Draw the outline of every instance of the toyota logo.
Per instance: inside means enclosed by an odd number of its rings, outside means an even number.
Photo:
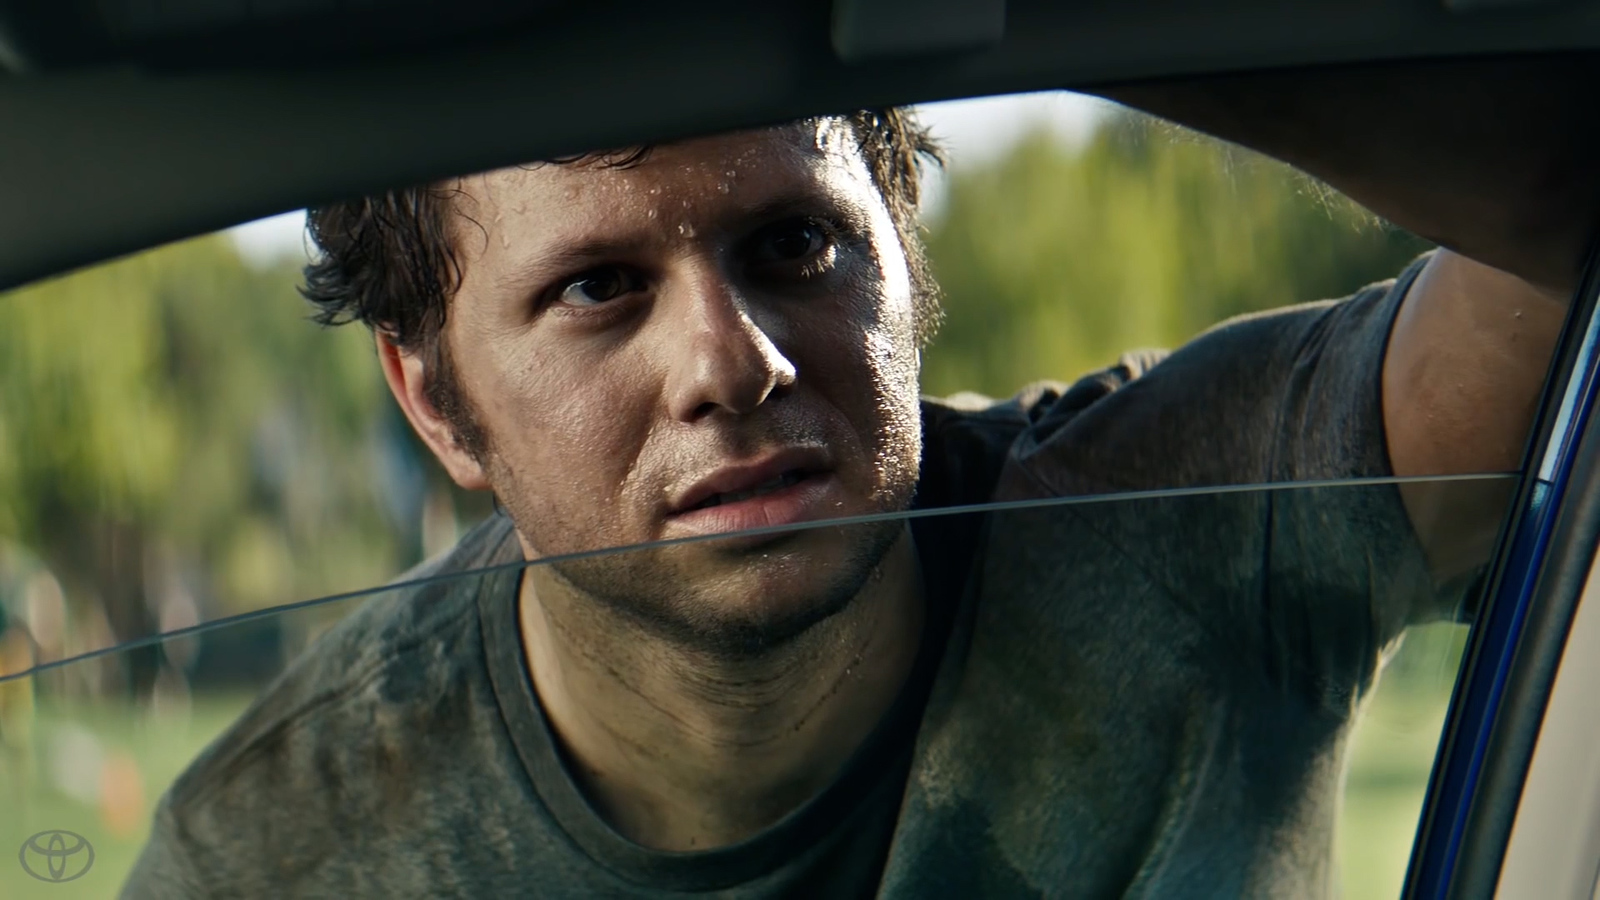
[[[89,841],[78,833],[62,830],[48,830],[34,834],[22,844],[19,854],[21,866],[26,873],[38,880],[55,883],[71,881],[87,873],[94,863],[94,850]]]

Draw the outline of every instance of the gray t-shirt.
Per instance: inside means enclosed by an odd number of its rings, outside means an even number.
[[[734,846],[696,853],[659,853],[628,842],[597,816],[573,780],[530,684],[515,612],[519,567],[426,583],[373,599],[316,641],[162,796],[151,839],[122,895],[129,900],[197,898],[820,897],[1325,897],[1332,889],[1332,844],[1346,737],[1385,650],[1409,622],[1447,614],[1392,484],[1131,499],[919,518],[912,525],[931,593],[928,639],[903,695],[830,787],[768,830]],[[1136,355],[1070,386],[1038,385],[1001,404],[965,397],[924,403],[925,452],[920,508],[1144,490],[1389,475],[1378,383],[1389,324],[1418,265],[1345,301],[1301,306],[1220,325],[1170,356]],[[409,575],[427,577],[521,560],[508,520],[495,516],[471,533],[448,558]]]

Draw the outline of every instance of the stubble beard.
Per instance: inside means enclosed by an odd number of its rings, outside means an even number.
[[[902,402],[886,404],[895,410],[878,423],[869,460],[877,482],[869,498],[869,513],[891,517],[866,522],[800,527],[756,548],[727,552],[717,564],[723,573],[740,568],[734,560],[741,556],[752,566],[763,565],[761,558],[792,552],[812,531],[838,530],[847,549],[838,560],[792,558],[787,579],[767,576],[767,583],[806,581],[819,565],[831,571],[802,596],[783,603],[735,603],[750,596],[737,588],[718,590],[692,569],[695,544],[628,549],[543,564],[556,581],[594,610],[636,627],[643,635],[664,640],[688,651],[731,661],[754,659],[784,647],[846,610],[881,571],[885,559],[900,540],[908,536],[906,519],[895,514],[909,510],[919,482],[922,447],[921,414],[917,391],[919,364],[897,373],[907,381],[897,392]],[[473,403],[446,369],[442,395],[451,429],[483,467],[500,506],[521,535],[546,555],[567,541],[543,541],[547,535],[604,535],[605,522],[563,522],[533,508],[527,488],[504,461]],[[902,334],[899,344],[918,347],[921,341]],[[597,548],[571,547],[573,553]],[[716,538],[706,541],[715,551]]]
[[[692,654],[730,661],[752,660],[781,649],[846,610],[880,572],[886,557],[906,532],[903,516],[856,523],[806,526],[755,546],[721,548],[717,537],[674,545],[637,548],[550,562],[542,566],[566,593],[604,618]],[[513,489],[501,500],[515,527],[537,547],[542,536],[565,530],[545,517],[532,514],[513,498],[527,495]],[[909,480],[880,491],[873,504],[875,513],[895,514],[908,509],[915,487],[915,465]],[[825,535],[845,551],[822,557],[802,545]],[[804,585],[791,597],[754,597],[765,586]],[[514,476],[503,482],[515,488]]]
[[[634,552],[634,560],[599,557],[553,565],[552,573],[586,597],[637,626],[641,631],[695,654],[732,661],[754,659],[783,648],[822,623],[845,611],[873,578],[906,526],[897,519],[833,528],[846,532],[847,550],[819,583],[808,586],[805,595],[772,604],[756,602],[735,610],[726,605],[744,592],[709,590],[692,578],[678,575],[682,567],[649,557],[653,551]],[[743,552],[750,566],[760,566],[762,554],[781,551],[781,544],[804,539],[799,533],[774,542],[780,546]],[[809,573],[799,571],[796,579],[805,579]],[[733,559],[722,564],[740,565]]]
[[[832,571],[804,597],[779,604],[754,603],[730,609],[733,591],[709,589],[685,563],[693,559],[694,544],[628,549],[542,564],[564,588],[651,637],[664,639],[686,650],[731,660],[752,659],[784,646],[850,607],[906,530],[905,519],[898,517],[843,525],[810,525],[778,537],[773,542],[735,553],[760,566],[759,557],[790,552],[808,533],[825,529],[840,530],[847,549],[840,560],[815,560]],[[487,475],[498,504],[522,536],[548,556],[563,540],[544,541],[548,535],[605,534],[604,523],[558,521],[526,500],[532,495],[499,453],[474,404],[448,372],[439,388],[442,409],[457,440],[476,458]],[[878,428],[871,464],[880,482],[871,497],[870,514],[896,514],[909,509],[918,483],[921,449],[920,404],[913,402],[903,416],[891,416]],[[789,578],[799,580],[810,574],[794,564]],[[738,566],[726,558],[718,562],[724,572]],[[599,548],[592,546],[565,548],[571,554]]]

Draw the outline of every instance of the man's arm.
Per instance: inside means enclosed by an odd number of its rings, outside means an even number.
[[[1520,464],[1544,380],[1567,309],[1567,297],[1442,249],[1430,260],[1402,304],[1391,332],[1382,375],[1382,392],[1388,452],[1393,472],[1399,476],[1447,475],[1513,471]],[[1508,490],[1449,483],[1411,483],[1400,486],[1403,501],[1436,576],[1443,582],[1467,573],[1487,559],[1504,513]]]
[[[1586,111],[1597,62],[1587,57],[1541,57],[1441,63],[1414,63],[1219,77],[1178,84],[1138,85],[1107,90],[1104,95],[1282,159],[1321,179],[1376,213],[1442,246],[1409,292],[1392,330],[1382,373],[1384,421],[1392,470],[1400,476],[1504,472],[1517,468],[1599,204],[1600,169],[1590,161],[1597,119]],[[1449,580],[1485,560],[1505,509],[1506,490],[1407,485],[1402,499],[1438,577]]]

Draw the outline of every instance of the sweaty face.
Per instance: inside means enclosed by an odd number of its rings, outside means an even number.
[[[457,235],[464,275],[446,326],[458,384],[489,444],[481,471],[513,519],[529,558],[904,509],[913,495],[920,454],[916,309],[906,261],[889,213],[845,124],[828,123],[735,134],[657,147],[642,163],[624,168],[589,162],[508,169],[462,180]],[[678,640],[722,648],[769,646],[845,607],[905,527],[880,523],[678,544],[557,564],[545,574]]]

